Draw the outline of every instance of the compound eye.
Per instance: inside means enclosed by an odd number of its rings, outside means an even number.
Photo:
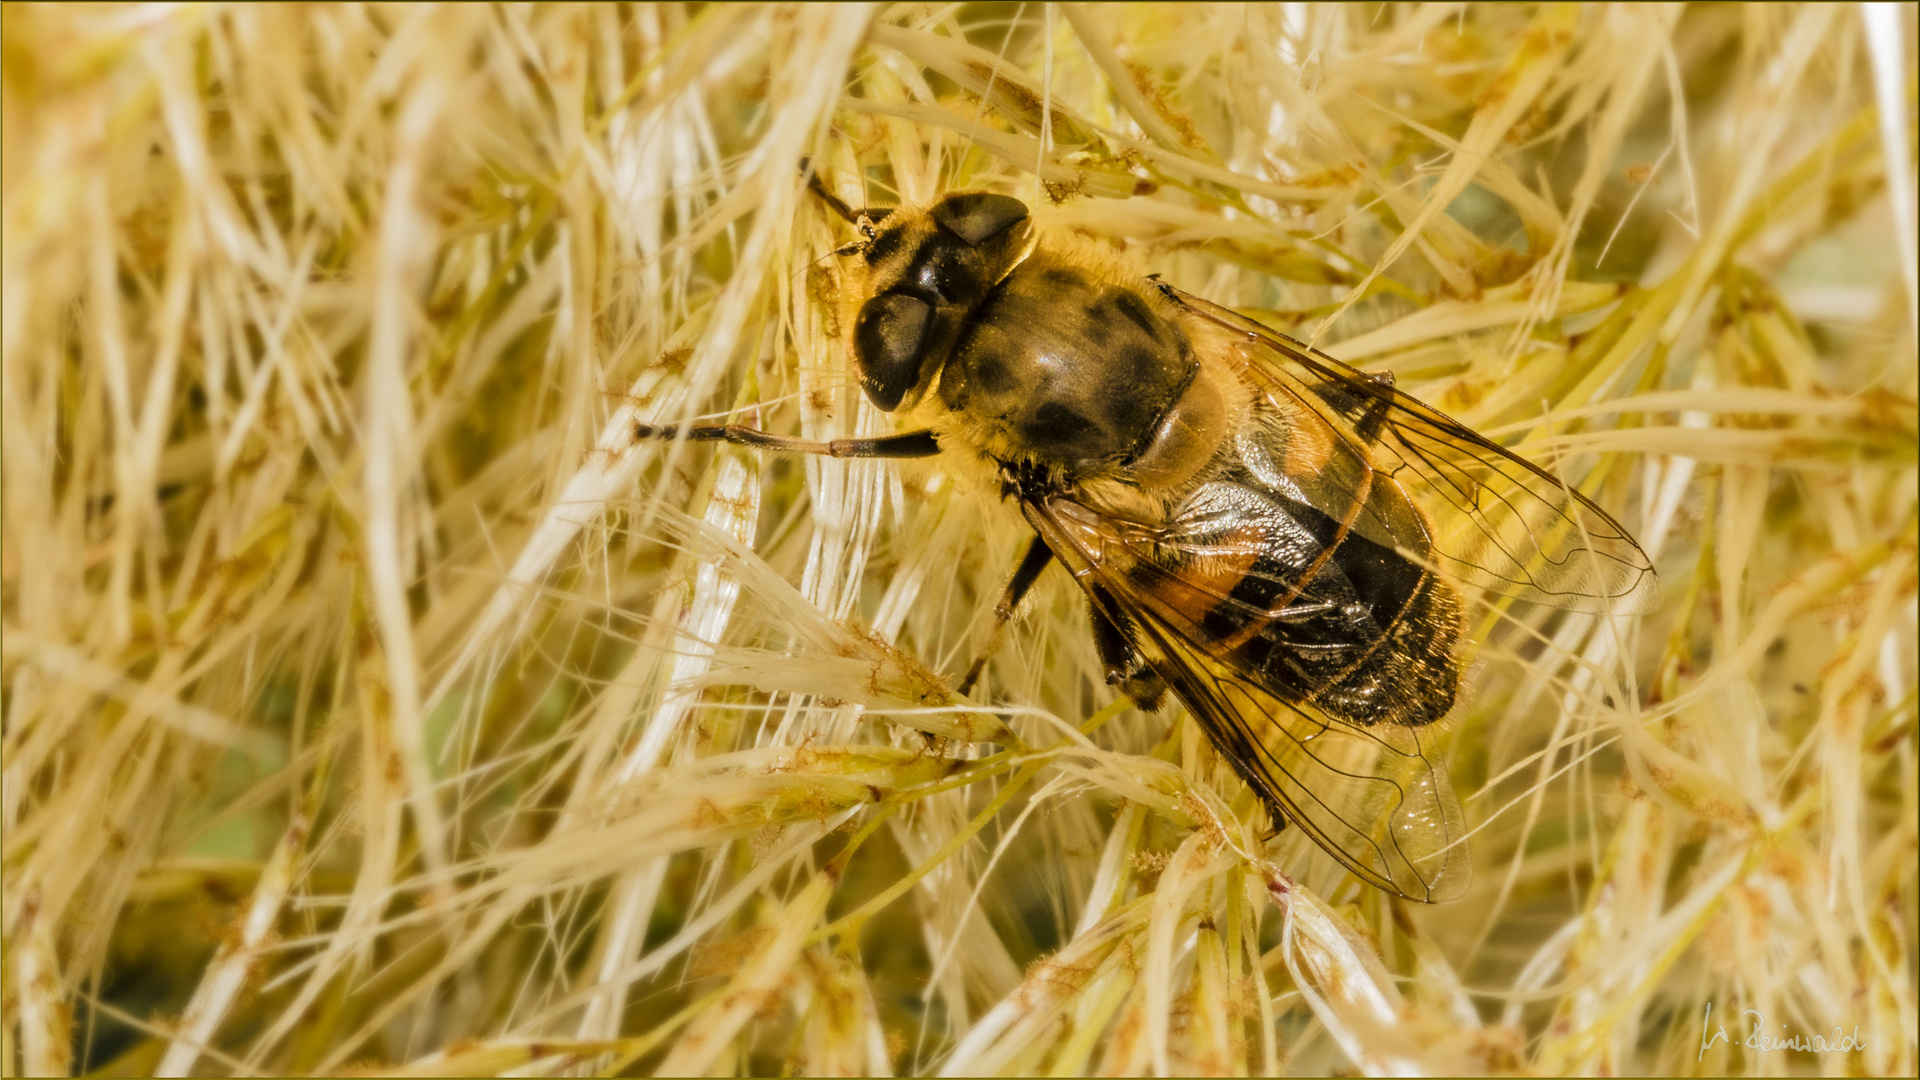
[[[876,406],[884,411],[892,412],[919,380],[924,348],[933,313],[931,306],[918,298],[898,292],[876,295],[862,306],[855,326],[854,347],[861,370],[863,388]]]
[[[949,196],[931,210],[931,215],[937,223],[972,246],[976,247],[1002,233],[1030,215],[1027,206],[1016,198],[997,193],[971,192]]]

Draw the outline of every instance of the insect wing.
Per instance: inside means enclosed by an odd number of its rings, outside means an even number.
[[[1147,617],[1142,628],[1167,662],[1155,666],[1243,778],[1322,848],[1370,884],[1416,901],[1440,902],[1459,898],[1471,878],[1462,812],[1443,771],[1434,766],[1421,743],[1437,740],[1436,729],[1383,724],[1365,728],[1335,720],[1307,707],[1289,706],[1246,680],[1158,620]]]
[[[1658,582],[1650,560],[1624,527],[1594,503],[1550,473],[1388,384],[1218,305],[1162,284],[1170,299],[1241,343],[1252,356],[1247,371],[1275,403],[1288,409],[1311,408],[1380,475],[1403,488],[1414,502],[1428,508],[1434,519],[1431,551],[1425,556],[1439,573],[1470,587],[1563,609],[1642,613],[1658,605]]]
[[[1225,647],[1158,594],[1141,588],[1136,574],[1119,572],[1127,560],[1111,557],[1124,539],[1106,534],[1097,514],[1064,498],[1025,503],[1027,517],[1097,605],[1117,604],[1120,610],[1103,612],[1116,623],[1135,626],[1144,640],[1135,642],[1240,775],[1258,794],[1357,876],[1377,887],[1421,902],[1442,902],[1463,895],[1471,875],[1462,814],[1443,771],[1428,758],[1428,749],[1438,738],[1435,729],[1388,724],[1361,726],[1335,719],[1312,707],[1290,705],[1258,685],[1255,672],[1240,670],[1238,653]]]

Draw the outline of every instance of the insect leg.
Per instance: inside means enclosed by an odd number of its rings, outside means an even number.
[[[1032,540],[995,608],[995,619],[986,647],[970,666],[959,688],[959,694],[969,694],[983,671],[988,660],[997,649],[1006,625],[1011,619],[1019,604],[1041,573],[1053,561],[1053,552],[1037,534]]]
[[[932,431],[925,430],[865,438],[844,438],[825,441],[807,440],[776,435],[743,425],[710,425],[681,428],[674,426],[657,426],[640,423],[633,428],[636,439],[654,438],[670,440],[683,437],[691,441],[722,441],[774,451],[812,454],[840,458],[887,458],[900,459],[932,456],[940,452]]]
[[[1148,666],[1145,658],[1136,647],[1134,627],[1108,592],[1096,584],[1092,588],[1099,599],[1090,602],[1090,614],[1097,653],[1102,663],[1107,683],[1118,687],[1144,709],[1155,709],[1163,702],[1167,684]]]

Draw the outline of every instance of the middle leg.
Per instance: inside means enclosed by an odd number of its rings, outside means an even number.
[[[1021,601],[1053,558],[1052,551],[1037,534],[1032,540],[995,609],[995,620],[985,648],[971,664],[958,690],[961,695],[969,694],[984,670],[985,665],[998,647],[1006,625],[1011,619]]]
[[[1143,709],[1151,711],[1158,708],[1164,701],[1168,686],[1149,665],[1135,643],[1137,630],[1107,591],[1095,584],[1089,605],[1096,650],[1102,663],[1107,684],[1117,687]]]

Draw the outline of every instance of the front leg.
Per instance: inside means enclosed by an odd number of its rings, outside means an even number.
[[[932,430],[923,430],[884,436],[817,441],[776,435],[743,425],[704,425],[684,428],[635,423],[634,439],[686,439],[690,441],[724,441],[760,449],[843,458],[913,459],[937,455],[940,450]]]

